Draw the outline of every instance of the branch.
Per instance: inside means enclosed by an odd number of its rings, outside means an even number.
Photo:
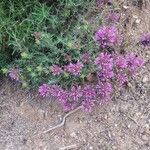
[[[75,109],[67,113],[63,118],[61,122],[62,123],[57,124],[57,125],[50,128],[49,129],[42,132],[34,136],[42,135],[40,134],[45,134],[51,131],[61,127],[64,126],[65,122],[66,122],[66,118],[72,114],[76,112],[81,109],[81,106],[80,106]]]

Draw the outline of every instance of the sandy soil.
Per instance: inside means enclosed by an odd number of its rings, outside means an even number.
[[[120,7],[122,12],[123,18],[121,24],[124,34],[124,35],[128,42],[126,44],[126,51],[134,51],[143,57],[146,62],[144,66],[137,74],[136,78],[129,83],[130,88],[122,91],[121,93],[117,93],[111,102],[105,106],[97,107],[91,114],[87,114],[79,110],[68,117],[64,126],[51,131],[47,133],[39,134],[53,126],[57,125],[61,122],[64,115],[65,115],[61,108],[52,100],[48,99],[42,99],[32,92],[27,91],[19,88],[19,86],[11,82],[7,79],[1,79],[0,84],[0,150],[74,150],[150,150],[150,49],[144,49],[143,47],[136,44],[136,40],[142,33],[150,31],[150,5],[145,0],[141,10],[137,5],[132,3],[128,6],[125,2],[120,3]]]

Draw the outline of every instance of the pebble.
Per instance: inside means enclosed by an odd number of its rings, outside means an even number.
[[[112,148],[113,150],[117,150],[118,148],[116,146],[112,146]]]
[[[91,146],[88,148],[91,150],[93,150],[93,147]]]
[[[145,135],[143,135],[142,138],[144,141],[148,141],[150,139]]]
[[[133,15],[133,18],[138,19],[138,16],[137,15]]]
[[[129,123],[127,127],[130,128],[131,127],[131,123],[130,125]]]
[[[69,135],[72,136],[70,137],[77,138],[77,136],[75,132],[73,132]]]
[[[124,9],[128,9],[130,7],[125,5],[123,7]]]
[[[140,19],[136,19],[136,21],[134,21],[138,24],[142,22],[141,21]]]
[[[149,129],[149,124],[145,124],[145,127]]]
[[[149,81],[148,75],[145,75],[143,78],[143,83],[145,83]]]

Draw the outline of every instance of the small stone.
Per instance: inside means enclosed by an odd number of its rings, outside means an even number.
[[[125,5],[123,7],[124,9],[128,9],[130,7]]]
[[[112,149],[114,150],[119,149],[115,146],[112,146]]]
[[[142,138],[144,141],[148,141],[150,139],[145,135],[143,135]]]
[[[131,123],[130,125],[129,123],[127,127],[130,128],[131,127]]]
[[[108,119],[108,115],[106,115],[103,117],[107,120]]]
[[[136,19],[136,21],[134,21],[138,24],[142,21],[140,19]]]
[[[148,75],[147,75],[143,77],[143,83],[145,83],[149,81]]]
[[[77,136],[75,132],[73,132],[69,135],[72,136],[70,137],[77,138]]]
[[[137,15],[133,15],[133,18],[138,19],[138,16]]]
[[[91,146],[88,148],[91,150],[93,150],[93,147]]]
[[[145,124],[145,127],[149,129],[149,124]]]

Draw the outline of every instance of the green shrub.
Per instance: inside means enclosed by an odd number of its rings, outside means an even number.
[[[75,62],[82,59],[82,54],[88,52],[94,54],[97,48],[93,39],[93,34],[96,26],[99,25],[99,21],[93,25],[88,23],[88,13],[86,14],[87,11],[94,6],[94,1],[88,0],[58,0],[57,3],[54,3],[49,6],[45,4],[40,3],[36,0],[21,0],[9,0],[11,1],[0,2],[1,11],[0,14],[1,43],[6,44],[5,51],[9,50],[9,54],[12,59],[12,61],[7,68],[16,68],[16,67],[20,69],[20,78],[21,82],[25,83],[31,87],[36,87],[44,82],[54,83],[58,83],[63,86],[69,86],[77,82],[84,82],[84,77],[88,75],[91,72],[93,72],[92,64],[86,66],[84,70],[80,76],[76,77],[69,74],[64,74],[60,77],[51,75],[50,67],[54,64],[61,66],[63,66],[69,63],[69,60],[66,60],[66,55],[70,56],[73,62]]]

